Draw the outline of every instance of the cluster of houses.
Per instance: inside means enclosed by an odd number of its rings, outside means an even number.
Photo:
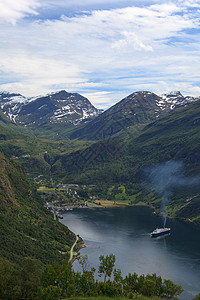
[[[48,210],[54,214],[54,219],[58,218],[62,219],[63,215],[62,214],[68,211],[71,211],[76,208],[82,208],[90,206],[95,204],[95,201],[99,199],[97,196],[90,196],[88,195],[87,199],[78,195],[80,190],[84,190],[89,187],[91,191],[92,190],[97,186],[81,186],[77,184],[58,184],[55,189],[43,191],[42,194],[43,194],[43,198],[45,201],[45,205],[44,205]],[[90,204],[87,203],[90,202]]]
[[[66,203],[62,204],[62,206],[59,205],[59,201],[57,200],[50,202],[46,202],[44,206],[51,212],[54,214],[54,219],[56,219],[56,217],[62,219],[63,217],[62,213],[64,213],[68,211],[71,211],[76,208],[80,208],[87,207],[87,201],[79,203],[74,204],[70,203]]]

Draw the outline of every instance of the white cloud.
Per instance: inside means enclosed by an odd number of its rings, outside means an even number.
[[[200,7],[200,5],[199,0],[178,0],[178,1],[180,4],[185,6],[186,7]]]
[[[122,33],[124,35],[124,39],[122,39],[116,42],[112,45],[112,48],[116,48],[120,49],[132,47],[136,50],[153,51],[153,50],[152,46],[146,45],[143,43],[137,35],[137,34],[133,32],[128,32],[126,31]]]
[[[141,89],[151,89],[160,93],[165,92],[164,88],[174,90],[174,82],[181,87],[185,84],[190,92],[196,93],[198,89],[196,83],[199,79],[200,58],[199,52],[200,38],[198,32],[191,35],[186,30],[199,29],[199,18],[196,10],[191,12],[185,1],[173,1],[165,4],[163,0],[162,4],[154,4],[150,6],[138,7],[128,7],[120,9],[104,10],[98,10],[71,17],[63,16],[58,20],[48,20],[31,23],[21,23],[16,25],[13,31],[13,26],[4,24],[3,28],[0,32],[1,45],[0,54],[0,70],[12,79],[13,84],[4,82],[0,87],[4,89],[13,87],[27,95],[38,94],[56,89],[64,88],[70,91],[78,91],[91,96],[93,102],[100,107],[102,102],[106,106],[121,99],[117,96],[124,96],[128,93]],[[36,1],[19,0],[20,11],[23,15],[31,11],[36,12],[36,6],[30,4],[39,5]],[[192,6],[197,5],[196,1],[190,1]],[[14,6],[14,12],[18,9]]]
[[[38,1],[39,0],[1,0],[0,5],[0,22],[2,23],[6,22],[11,23],[14,25],[20,19],[24,17],[29,14],[37,14],[37,13],[36,9],[41,6],[40,5]]]
[[[83,92],[82,95],[89,99],[95,106],[96,107],[100,109],[106,109],[113,105],[119,101],[123,98],[124,98],[128,95],[124,92],[113,92],[99,91],[97,92]]]
[[[28,96],[33,96],[37,93],[48,92],[51,86],[59,88],[78,85],[86,80],[82,77],[81,79],[81,72],[75,64],[52,59],[41,57],[29,53],[21,52],[16,53],[10,52],[0,56],[0,62],[1,70],[6,74],[10,74],[11,78],[15,78],[16,82],[14,83],[2,84],[0,89],[7,90],[13,90],[13,86],[18,91]]]

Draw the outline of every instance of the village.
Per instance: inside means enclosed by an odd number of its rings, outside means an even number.
[[[67,184],[60,184],[55,187],[41,186],[37,189],[40,194],[45,202],[44,206],[54,215],[54,219],[58,218],[62,219],[63,215],[62,214],[77,208],[87,208],[98,207],[102,205],[99,201],[99,197],[92,194],[97,187],[93,185],[89,185]]]

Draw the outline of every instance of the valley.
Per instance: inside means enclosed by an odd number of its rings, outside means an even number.
[[[0,170],[0,300],[123,300],[127,299],[156,300],[200,300],[200,141],[200,0],[110,0],[67,1],[63,0],[0,0]]]
[[[160,96],[144,91],[131,94],[104,112],[98,110],[90,104],[89,100],[78,94],[61,91],[44,96],[29,99],[17,94],[1,93],[0,100],[1,109],[0,116],[0,138],[1,168],[0,181],[1,203],[1,233],[3,240],[0,250],[0,255],[19,268],[27,256],[39,260],[42,266],[64,259],[69,259],[70,250],[76,239],[76,235],[60,222],[64,217],[80,210],[92,212],[95,208],[102,209],[126,209],[131,212],[134,207],[152,207],[157,216],[167,216],[168,220],[179,219],[193,224],[199,228],[200,222],[200,139],[199,130],[200,98],[185,97],[176,92]],[[81,247],[82,237],[80,233],[80,243],[76,248],[77,252]]]
[[[168,161],[180,161],[183,165],[182,176],[189,177],[198,177],[200,172],[199,141],[199,126],[200,103],[198,98],[184,97],[179,91],[159,96],[149,92],[136,92],[127,97],[106,111],[101,113],[92,106],[87,99],[77,94],[71,94],[64,91],[56,93],[29,99],[17,94],[1,93],[0,104],[5,113],[1,115],[1,129],[4,136],[0,141],[0,152],[14,161],[22,165],[29,179],[33,180],[38,186],[47,185],[54,188],[59,184],[95,185],[98,199],[120,201],[130,204],[144,204],[153,206],[159,211],[161,198],[154,188],[149,186],[148,179],[144,174],[147,167],[158,165]],[[43,101],[48,108],[48,113],[41,113],[51,125],[51,118],[46,117],[54,114],[55,105],[59,103],[72,103],[71,108],[65,111],[64,123],[58,117],[55,122],[56,126],[64,128],[68,132],[68,123],[74,118],[72,114],[76,101],[82,110],[98,114],[90,121],[85,119],[85,125],[76,123],[73,135],[67,139],[57,140],[47,139],[49,135],[42,139],[35,136],[35,130],[41,130],[40,126],[35,123],[34,128],[28,123],[24,127],[15,115],[20,117],[21,114],[30,116],[29,105],[33,105],[36,109],[31,117],[33,121]],[[198,184],[194,186],[175,187],[167,212],[172,216],[176,216],[199,223],[199,192]],[[92,130],[99,134],[92,136],[85,136],[86,130],[92,134]],[[84,202],[89,200],[88,191],[86,187],[85,196]],[[52,132],[51,126],[48,132]],[[77,133],[80,132],[79,140]]]

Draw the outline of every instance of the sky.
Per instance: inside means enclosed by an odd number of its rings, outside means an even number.
[[[153,92],[159,95],[173,91],[181,91],[182,95],[200,96],[200,1],[192,0],[174,0],[168,1],[144,0],[29,0],[0,0],[0,90],[20,93],[26,97],[41,95],[64,89],[69,92],[77,92],[88,98],[97,108],[107,108],[134,92],[143,90]]]

